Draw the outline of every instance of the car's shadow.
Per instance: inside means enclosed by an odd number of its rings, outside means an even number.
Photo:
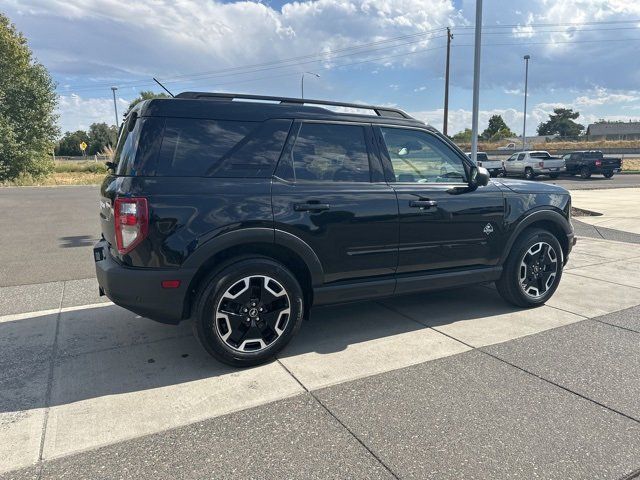
[[[212,377],[238,374],[239,370],[223,365],[207,355],[192,335],[189,320],[177,326],[167,326],[139,317],[117,306],[109,305],[53,314],[0,322],[0,412],[14,412],[64,404],[110,395],[116,395],[196,381]],[[311,352],[326,354],[342,351],[351,345],[459,321],[477,319],[512,312],[516,309],[506,304],[492,288],[475,287],[438,293],[415,295],[313,309],[309,320],[304,322],[298,335],[281,354],[281,358],[291,358]]]

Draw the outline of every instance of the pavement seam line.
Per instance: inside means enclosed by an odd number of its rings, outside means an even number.
[[[45,395],[45,408],[38,459],[39,466],[38,473],[38,479],[40,479],[42,475],[44,466],[43,460],[43,456],[48,423],[53,385],[53,380],[58,347],[58,341],[62,311],[62,306],[64,299],[66,286],[66,282],[63,282],[55,328],[54,339],[51,352],[50,365],[48,374],[46,394]]]
[[[591,277],[583,274],[583,275],[574,272],[574,271],[571,270],[566,272],[567,274],[589,279],[603,282],[623,287],[632,288],[640,291],[640,287],[613,282],[599,278]]]
[[[614,324],[603,321],[596,318],[593,318],[589,319],[604,325],[611,326],[617,328],[634,333],[639,334],[640,334],[640,331]]]
[[[343,428],[388,472],[391,476],[397,480],[401,478],[373,451],[343,422],[309,389],[281,362],[279,358],[275,359],[282,367],[303,389],[307,393],[326,411],[328,415],[336,421]]]
[[[439,330],[435,327],[426,325],[391,307],[384,305],[388,309],[406,318],[414,321],[426,326],[441,334],[470,348],[470,351],[477,351],[501,362],[549,384],[557,387],[565,391],[597,405],[611,412],[615,413],[635,422],[640,424],[640,419],[638,419],[581,394],[530,371],[524,368],[514,364],[483,349],[486,347],[476,347],[446,333]],[[590,319],[586,319],[582,321],[589,320]]]

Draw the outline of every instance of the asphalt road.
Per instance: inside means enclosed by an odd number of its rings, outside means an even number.
[[[627,188],[640,187],[640,175],[634,174],[624,174],[620,175],[615,175],[610,179],[606,179],[600,175],[594,175],[589,179],[583,179],[578,176],[562,176],[556,180],[552,180],[546,177],[539,177],[534,181],[543,181],[549,183],[560,185],[569,190],[586,189],[598,189],[621,188]]]
[[[71,186],[67,187],[13,187],[0,189],[0,243],[3,247],[0,251],[0,286],[31,284],[93,277],[95,273],[92,256],[92,246],[100,236],[100,228],[98,218],[98,186]],[[553,181],[543,177],[536,180],[557,184],[569,189],[587,189],[640,187],[640,175],[616,175],[610,180],[596,175],[587,181],[576,177],[566,177]]]
[[[0,251],[0,286],[32,284],[93,277],[95,273],[93,264],[92,247],[100,236],[100,226],[98,220],[98,186],[73,186],[69,187],[13,187],[0,189],[0,243],[3,247]],[[617,175],[609,180],[597,175],[586,181],[578,177],[566,177],[551,181],[543,177],[535,181],[553,183],[569,189],[587,189],[640,187],[640,175]]]
[[[95,275],[91,248],[100,236],[100,229],[98,213],[98,186],[71,186],[69,187],[18,187],[0,188],[0,266],[0,286],[32,284],[63,280],[87,278]]]

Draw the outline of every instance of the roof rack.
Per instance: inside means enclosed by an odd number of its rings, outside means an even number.
[[[176,98],[191,99],[206,99],[224,101],[232,101],[235,99],[246,100],[269,101],[284,104],[306,105],[304,104],[333,106],[371,110],[378,116],[383,117],[390,117],[412,119],[412,117],[402,110],[390,107],[384,107],[361,104],[296,98],[244,94],[222,93],[196,92],[183,92],[175,96]]]

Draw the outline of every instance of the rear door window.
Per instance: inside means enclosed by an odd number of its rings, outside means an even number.
[[[330,124],[319,123],[302,123],[292,150],[292,157],[296,181],[361,182],[370,182],[370,175],[369,157],[366,143],[364,126],[358,125]]]
[[[263,122],[250,122],[173,118],[167,118],[166,122],[160,155],[158,174],[166,176],[231,177],[267,177],[271,176],[285,142],[291,124],[291,120],[271,120]]]

